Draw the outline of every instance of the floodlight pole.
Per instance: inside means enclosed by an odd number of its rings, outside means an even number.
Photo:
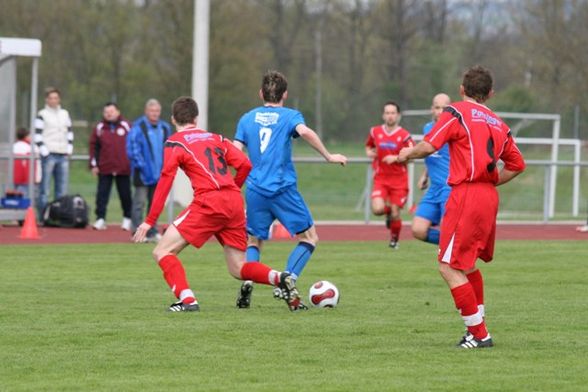
[[[194,28],[193,51],[192,86],[192,95],[198,104],[199,108],[198,125],[200,129],[208,129],[208,90],[209,68],[209,46],[210,24],[210,0],[195,0],[194,5],[195,9],[194,14]]]

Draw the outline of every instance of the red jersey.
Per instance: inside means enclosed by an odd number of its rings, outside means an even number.
[[[154,225],[162,210],[174,180],[178,166],[182,169],[190,180],[194,195],[193,204],[201,194],[213,191],[221,191],[240,192],[240,188],[245,181],[252,167],[250,162],[246,155],[235,147],[231,142],[220,135],[195,128],[188,128],[174,134],[167,139],[164,148],[164,160],[160,179],[157,185],[149,214],[145,221],[150,225]],[[228,167],[236,168],[236,173],[234,179]]]
[[[485,182],[494,184],[498,183],[499,175],[495,164],[499,159],[503,161],[507,170],[516,171],[522,171],[525,167],[525,162],[511,134],[510,129],[500,118],[484,105],[468,101],[461,101],[446,107],[431,131],[425,136],[424,140],[432,144],[437,151],[445,143],[449,143],[450,159],[450,166],[448,184],[452,186],[465,182]]]
[[[414,143],[409,132],[400,127],[390,133],[386,130],[384,125],[380,125],[371,128],[367,139],[365,145],[370,148],[375,148],[377,155],[374,159],[372,166],[374,170],[374,180],[396,187],[408,187],[408,177],[406,164],[400,163],[386,164],[381,161],[387,155],[398,155],[401,149],[405,147],[413,147]]]

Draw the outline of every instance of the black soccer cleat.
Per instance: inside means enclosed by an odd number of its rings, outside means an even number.
[[[483,339],[476,339],[473,334],[467,332],[456,346],[456,347],[466,349],[488,348],[494,346],[492,339],[490,335]]]
[[[398,250],[399,248],[399,241],[396,239],[391,239],[390,244],[389,242],[389,246],[391,249]]]
[[[238,295],[236,302],[236,307],[242,309],[246,309],[250,307],[252,291],[253,291],[253,281],[244,281],[241,286]]]
[[[169,306],[168,311],[173,312],[196,312],[200,310],[199,305],[197,302],[195,302],[191,304],[186,304],[181,301],[179,301],[174,303]]]
[[[299,293],[294,281],[290,273],[283,272],[280,276],[280,282],[278,286],[280,288],[283,295],[282,297],[286,302],[290,311],[307,310],[308,308],[301,301]]]

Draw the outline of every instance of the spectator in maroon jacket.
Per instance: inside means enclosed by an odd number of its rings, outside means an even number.
[[[131,208],[130,165],[126,151],[126,138],[132,125],[121,116],[118,106],[114,103],[109,102],[104,105],[103,112],[103,119],[94,127],[89,144],[90,167],[93,175],[98,176],[98,183],[96,195],[96,221],[92,227],[97,230],[106,230],[106,212],[113,180],[115,181],[123,212],[122,229],[127,231],[131,230]]]

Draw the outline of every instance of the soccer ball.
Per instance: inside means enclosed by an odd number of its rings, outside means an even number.
[[[309,301],[313,306],[322,308],[326,307],[331,308],[337,306],[340,296],[339,291],[335,285],[330,282],[322,280],[315,283],[310,287],[309,294]]]

